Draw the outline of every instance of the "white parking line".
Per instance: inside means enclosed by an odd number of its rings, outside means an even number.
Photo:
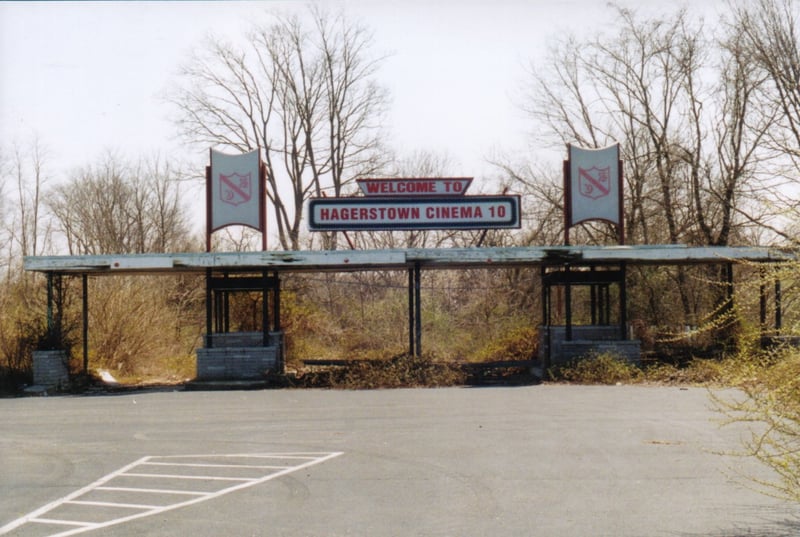
[[[95,490],[130,492],[146,492],[158,494],[192,495],[195,496],[205,496],[206,492],[199,492],[164,489],[138,488],[130,487],[97,487]]]
[[[54,519],[40,518],[36,518],[29,521],[43,524],[47,524],[68,525],[79,526],[94,529],[94,524],[75,521]]]
[[[157,505],[135,504],[111,502],[85,501],[73,500],[73,501],[64,502],[68,504],[79,505],[85,505],[109,507],[120,507],[138,509],[156,509],[162,507]]]
[[[144,457],[111,473],[76,491],[44,506],[0,528],[0,536],[26,525],[40,524],[64,526],[48,537],[64,537],[98,529],[157,514],[213,499],[222,495],[253,486],[340,456],[343,452],[307,453],[286,453],[207,455],[154,456]],[[207,475],[200,473],[154,473],[132,471],[141,466],[146,466],[199,471],[214,469],[237,471],[237,475],[253,471],[253,476],[231,475]],[[152,501],[158,495],[193,496],[189,499],[161,504]],[[102,494],[127,493],[139,497],[129,501],[114,501],[113,496],[104,498]],[[194,483],[204,483],[209,490],[194,489],[180,490],[179,483],[189,484]],[[149,487],[145,485],[156,480],[170,482],[178,488]],[[253,464],[263,459],[292,462],[295,464],[271,465]],[[242,460],[242,464],[231,463],[230,460]],[[229,483],[219,488],[218,483]],[[91,517],[102,520],[92,522]],[[131,510],[140,511],[131,514]],[[45,513],[53,516],[44,517]],[[114,514],[115,509],[121,512]]]
[[[285,466],[263,465],[246,465],[224,464],[209,464],[187,463],[177,463],[155,462],[145,462],[141,465],[156,466],[190,467],[221,468],[238,468],[267,469],[281,469],[288,468]]]
[[[167,474],[137,473],[125,473],[120,476],[137,477],[162,478],[170,479],[205,480],[234,481],[246,482],[253,481],[257,481],[257,479],[228,477],[223,477],[200,475],[189,475]]]

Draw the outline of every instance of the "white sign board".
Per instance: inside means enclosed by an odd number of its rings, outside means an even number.
[[[365,197],[343,198],[316,198],[309,201],[309,230],[315,231],[442,229],[495,229],[520,227],[520,196],[465,196],[461,197],[396,198],[369,198]]]
[[[212,149],[209,183],[207,187],[209,200],[210,230],[212,232],[228,225],[244,225],[263,231],[263,185],[260,174],[260,162],[258,150],[238,155],[228,155]]]
[[[568,225],[572,226],[587,220],[604,220],[617,225],[621,225],[621,177],[619,163],[619,144],[599,149],[582,149],[569,144],[568,176],[566,182],[568,209]]]

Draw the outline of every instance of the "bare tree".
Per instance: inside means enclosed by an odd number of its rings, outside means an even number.
[[[707,31],[684,10],[660,18],[642,19],[633,11],[617,8],[616,34],[602,35],[583,42],[571,37],[551,50],[547,69],[535,70],[528,112],[547,126],[543,134],[551,144],[576,143],[593,148],[619,141],[625,162],[626,226],[630,242],[655,243],[682,243],[724,245],[743,236],[744,227],[766,221],[768,216],[750,204],[748,195],[776,185],[759,176],[759,168],[769,156],[764,149],[764,138],[772,132],[773,116],[764,113],[757,97],[763,89],[764,77],[754,72],[750,63],[752,56],[744,47],[742,36],[733,28],[717,42],[705,37]]]
[[[9,177],[10,177],[12,168],[9,155],[4,148],[0,146],[0,179],[0,210],[0,221],[3,225],[0,229],[0,247],[5,252],[2,266],[7,269],[10,264],[12,255],[9,247],[10,241],[9,237],[8,206],[9,204],[5,194],[5,186],[10,182]]]
[[[764,142],[773,134],[775,116],[761,98],[768,77],[752,67],[754,53],[748,48],[746,34],[735,26],[726,27],[718,39],[685,10],[653,18],[642,18],[632,10],[616,7],[617,21],[612,32],[581,41],[571,36],[550,50],[546,68],[533,71],[528,112],[547,127],[541,134],[548,143],[562,147],[569,142],[595,148],[619,141],[624,162],[626,242],[633,243],[673,243],[725,245],[743,241],[751,229],[766,225],[781,210],[773,203],[780,193],[779,184],[763,175],[764,165],[775,157]],[[561,199],[547,194],[551,181],[525,173],[524,167],[506,167],[507,174],[527,177],[517,180],[555,208]],[[686,322],[692,324],[697,299],[683,267],[676,269],[675,277]],[[609,240],[602,224],[582,224],[576,235],[593,243]]]
[[[251,31],[244,49],[218,40],[209,43],[203,54],[194,57],[181,73],[183,85],[176,88],[169,99],[178,109],[178,127],[188,142],[244,151],[259,149],[268,168],[267,192],[277,225],[277,233],[282,249],[299,249],[303,204],[310,197],[329,192],[338,196],[347,182],[361,174],[372,173],[381,163],[379,128],[386,103],[386,91],[377,84],[375,75],[380,61],[369,56],[371,37],[364,27],[350,23],[340,14],[333,17],[317,8],[311,8],[306,19],[295,16],[278,16],[271,25],[256,27]],[[335,235],[323,235],[323,247],[336,248]]]
[[[9,165],[6,172],[7,178],[4,183],[12,186],[14,192],[9,192],[7,221],[6,225],[10,249],[9,253],[13,257],[20,256],[41,255],[49,245],[50,235],[49,224],[43,210],[42,194],[48,178],[46,170],[47,150],[37,137],[25,149],[18,144],[13,147]]]
[[[639,20],[630,10],[618,9],[617,33],[612,37],[600,36],[587,42],[568,41],[566,46],[553,49],[549,62],[550,71],[538,71],[534,78],[534,103],[531,109],[536,118],[544,121],[561,147],[570,142],[587,147],[601,147],[617,141],[621,144],[624,161],[635,163],[625,169],[627,191],[634,193],[627,201],[627,230],[632,240],[679,243],[685,225],[684,200],[688,199],[688,185],[678,182],[675,171],[684,161],[676,149],[686,128],[685,76],[696,76],[696,70],[690,70],[697,33],[687,31],[684,12],[671,19]]]
[[[764,88],[762,98],[776,108],[779,128],[772,131],[771,140],[775,146],[793,157],[796,163],[800,155],[800,29],[800,14],[795,0],[754,0],[756,1],[734,3],[734,14],[732,26],[740,32],[743,46],[753,61],[750,68],[756,68],[768,78],[770,85]]]
[[[75,255],[91,255],[113,253],[155,253],[191,249],[185,211],[180,204],[179,185],[171,168],[157,158],[128,165],[113,155],[108,155],[95,166],[88,166],[78,171],[65,183],[58,185],[49,193],[48,204],[66,241],[69,253]]]
[[[761,174],[772,177],[774,186],[765,197],[760,191],[752,194],[785,210],[781,217],[760,218],[747,212],[743,216],[760,223],[772,234],[795,246],[799,244],[795,227],[800,208],[795,191],[800,173],[800,47],[800,14],[796,0],[758,0],[753,2],[731,1],[733,13],[728,22],[729,32],[736,35],[743,55],[747,55],[749,72],[763,80],[755,96],[758,106],[757,112],[772,122],[763,144],[764,149],[771,151],[772,157]]]
[[[564,236],[564,203],[563,180],[560,170],[549,169],[545,166],[524,161],[516,162],[508,162],[501,159],[492,162],[500,171],[508,189],[522,193],[522,203],[525,209],[522,215],[523,221],[527,223],[522,226],[524,231],[519,240],[519,245],[547,245],[560,243]],[[600,227],[600,232],[607,231]],[[602,243],[602,239],[597,240]]]

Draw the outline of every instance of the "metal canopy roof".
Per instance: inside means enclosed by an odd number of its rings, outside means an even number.
[[[773,262],[794,260],[797,256],[792,252],[766,247],[696,247],[680,245],[648,245],[644,246],[557,246],[490,248],[445,248],[423,249],[310,251],[274,251],[260,252],[145,254],[81,256],[37,256],[24,258],[24,269],[28,271],[57,273],[96,274],[202,272],[206,269],[240,271],[275,271],[290,272],[313,271],[398,270],[419,265],[423,268],[485,268],[505,266],[544,265],[595,265],[627,263],[636,265],[649,264],[671,265],[680,264],[708,264],[732,262]]]

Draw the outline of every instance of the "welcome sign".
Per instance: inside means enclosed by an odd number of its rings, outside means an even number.
[[[310,200],[308,213],[309,229],[313,231],[405,230],[464,229],[504,229],[520,227],[520,196],[428,196],[420,198],[408,197],[385,197],[317,198]]]

